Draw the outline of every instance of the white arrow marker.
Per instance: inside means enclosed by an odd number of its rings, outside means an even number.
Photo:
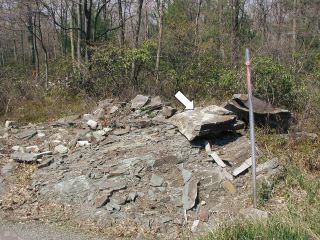
[[[193,101],[189,101],[189,99],[183,95],[180,91],[178,91],[175,96],[183,105],[185,105],[186,108],[184,109],[189,110],[193,110],[194,108],[194,106]]]

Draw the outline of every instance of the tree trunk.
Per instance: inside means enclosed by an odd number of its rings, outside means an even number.
[[[82,0],[79,0],[77,12],[77,20],[78,24],[77,37],[77,56],[78,68],[80,68],[81,58],[81,40],[82,32],[81,34],[82,24],[82,19],[81,15],[82,13],[82,9],[81,4],[82,6]]]
[[[124,47],[125,37],[125,28],[123,14],[122,5],[122,1],[120,0],[118,0],[118,13],[120,28],[120,47]]]
[[[159,67],[160,61],[161,47],[162,43],[163,27],[164,8],[164,0],[160,0],[159,18],[159,25],[158,40],[158,44],[156,60],[155,72],[156,76],[156,84],[159,84]]]
[[[73,71],[75,71],[74,67],[75,59],[75,55],[74,38],[74,31],[73,33],[74,23],[73,13],[74,8],[74,4],[72,1],[71,10],[71,21],[70,38],[71,51],[71,55],[72,61]]]
[[[293,0],[293,17],[292,34],[292,50],[294,51],[296,50],[297,34],[297,13],[298,15],[297,6],[297,0]]]
[[[232,63],[234,67],[238,67],[238,66],[240,46],[239,40],[240,42],[239,33],[239,22],[240,4],[240,0],[231,0],[232,2],[232,6],[231,4],[232,10],[232,32],[231,36],[232,52]]]
[[[23,65],[25,65],[25,60],[24,45],[24,34],[22,30],[21,29],[20,39],[21,43],[21,47],[22,61]]]
[[[148,8],[148,1],[146,0],[145,3],[145,40],[149,39],[149,23]]]
[[[37,16],[35,15],[33,19],[33,37],[35,53],[35,68],[36,66],[34,76],[35,81],[38,81],[38,79],[40,71],[39,54],[37,44],[37,37],[36,20]]]
[[[198,40],[199,40],[198,36],[199,28],[199,21],[201,10],[202,0],[198,0],[198,5],[196,18],[195,23],[195,43],[194,43],[196,47],[198,44]]]
[[[139,3],[137,13],[138,18],[137,21],[136,25],[135,34],[134,48],[138,48],[139,41],[139,37],[141,24],[141,18],[142,12],[143,0],[139,0]],[[138,74],[136,70],[136,61],[133,61],[132,66],[132,79],[134,79],[137,83],[137,76]]]

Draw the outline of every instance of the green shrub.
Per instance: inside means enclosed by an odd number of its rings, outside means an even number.
[[[290,71],[280,64],[275,62],[271,58],[267,57],[259,57],[252,60],[253,65],[252,70],[252,79],[254,87],[254,95],[271,103],[271,104],[282,105],[289,107],[294,107],[297,102],[298,93],[297,89],[298,85],[297,81]],[[299,89],[303,88],[300,84]]]

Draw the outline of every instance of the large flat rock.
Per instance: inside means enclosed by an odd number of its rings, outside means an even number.
[[[291,117],[290,111],[283,109],[273,107],[271,104],[254,97],[253,96],[252,102],[255,121],[258,125],[268,126],[274,128],[286,131],[288,129]],[[244,94],[235,94],[232,99],[227,102],[224,107],[229,110],[236,114],[238,118],[248,123],[249,115],[249,106],[248,95]]]
[[[218,134],[222,132],[234,129],[234,125],[236,121],[236,116],[229,111],[219,106],[212,105],[207,107],[202,108],[198,108],[194,110],[187,111],[177,114],[170,119],[170,121],[173,125],[177,126],[180,132],[190,141],[191,141],[198,137],[211,136]]]

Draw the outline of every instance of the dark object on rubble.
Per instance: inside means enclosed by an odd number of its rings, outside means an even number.
[[[267,126],[271,128],[280,130],[281,131],[287,131],[289,127],[290,123],[291,115],[290,111],[273,107],[271,104],[254,97],[253,98],[253,108],[255,121],[258,126]],[[224,108],[231,111],[236,114],[238,118],[248,123],[249,114],[248,101],[248,95],[244,94],[235,94],[232,99],[225,104]]]

